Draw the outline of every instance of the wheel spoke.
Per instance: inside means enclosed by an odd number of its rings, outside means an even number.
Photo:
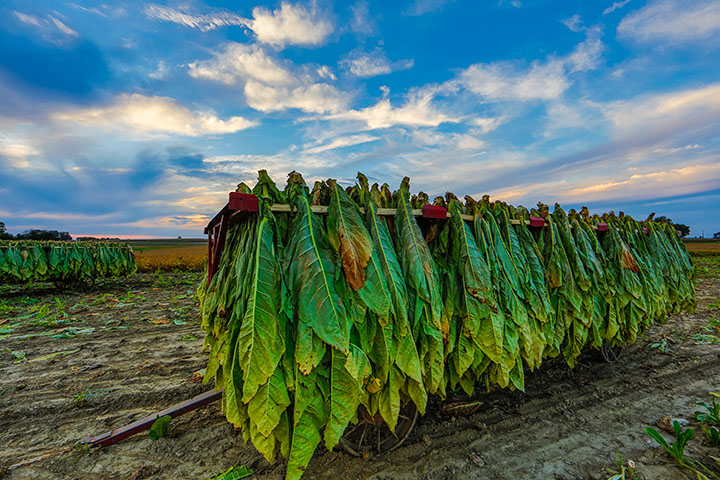
[[[365,423],[359,423],[354,425],[345,431],[344,435],[347,436],[348,436],[358,428]]]
[[[362,449],[363,440],[367,431],[368,425],[369,424],[364,424],[364,428],[359,441],[358,444],[359,450],[363,450]]]

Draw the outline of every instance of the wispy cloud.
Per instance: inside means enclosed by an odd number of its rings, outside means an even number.
[[[172,98],[155,96],[145,96],[138,94],[117,96],[113,104],[103,107],[95,107],[58,112],[52,115],[54,119],[61,122],[70,122],[87,126],[113,129],[124,128],[140,134],[171,134],[191,136],[232,133],[258,125],[257,123],[235,115],[224,121],[210,111],[200,112],[193,112]]]
[[[462,71],[459,80],[466,88],[490,101],[515,101],[548,100],[557,98],[567,90],[571,83],[569,75],[575,72],[589,70],[595,68],[602,54],[604,47],[600,39],[601,33],[598,29],[590,29],[585,41],[577,45],[573,52],[563,57],[548,57],[544,62],[538,61],[534,62],[528,67],[524,67],[522,62],[501,61],[487,64],[474,64]]]
[[[169,70],[166,63],[162,60],[158,61],[156,69],[152,72],[148,74],[149,77],[156,80],[161,80],[165,78]]]
[[[352,18],[351,28],[354,32],[366,35],[370,35],[374,33],[376,29],[375,21],[369,11],[369,7],[366,0],[360,0],[351,6]]]
[[[69,40],[80,37],[78,32],[69,27],[59,19],[52,15],[48,15],[41,17],[17,11],[13,11],[15,18],[23,24],[39,31],[41,37],[46,41],[50,43],[60,44],[65,43]]]
[[[496,129],[505,121],[505,117],[480,117],[472,119],[471,123],[481,128],[481,133],[487,133]]]
[[[607,15],[611,13],[616,10],[620,9],[630,2],[632,0],[623,0],[621,1],[615,2],[609,7],[608,7],[604,10],[603,11],[603,15]]]
[[[702,87],[666,93],[644,95],[632,100],[611,102],[601,106],[604,115],[612,121],[616,131],[625,133],[633,131],[646,130],[662,126],[678,129],[688,125],[709,124],[711,117],[716,122],[720,121],[720,82]]]
[[[203,14],[193,13],[186,8],[174,8],[155,4],[151,4],[145,7],[145,14],[149,17],[157,20],[170,22],[204,31],[208,31],[227,26],[247,26],[250,21],[230,11],[219,11]]]
[[[403,13],[404,15],[415,16],[423,15],[441,10],[447,5],[455,1],[453,0],[414,0],[408,8]]]
[[[583,30],[582,21],[579,14],[574,14],[573,16],[568,18],[561,21],[568,29],[575,32],[579,32]]]
[[[316,154],[342,148],[373,142],[380,140],[380,137],[363,134],[340,137],[336,138],[329,142],[314,146],[307,146],[303,153],[308,154]]]
[[[31,165],[27,158],[31,156],[39,155],[41,152],[28,143],[21,142],[16,139],[4,138],[0,135],[0,157],[4,157],[9,166],[16,168],[29,168]]]
[[[344,59],[339,63],[344,67],[353,75],[357,77],[366,78],[389,74],[395,71],[411,69],[414,64],[413,59],[406,59],[395,61],[390,61],[386,56],[382,49],[378,47],[374,51],[367,53],[360,51],[352,52]]]
[[[590,201],[622,198],[626,200],[633,199],[653,198],[659,192],[663,192],[663,196],[670,196],[681,195],[710,189],[720,184],[720,158],[714,157],[711,163],[689,165],[665,170],[657,170],[649,169],[641,173],[624,172],[611,179],[599,182],[597,178],[592,182],[585,182],[584,185],[569,189],[559,195],[569,201]]]
[[[670,46],[693,41],[709,39],[717,40],[720,32],[720,3],[714,0],[694,2],[678,2],[670,0],[653,1],[646,6],[626,16],[617,27],[617,32],[619,37],[646,44],[652,44],[659,43],[665,46]]]
[[[420,127],[425,126],[431,126],[436,127],[443,123],[457,123],[461,121],[461,117],[451,115],[443,112],[433,104],[433,98],[437,92],[437,88],[424,88],[411,92],[403,105],[399,107],[394,107],[388,98],[384,98],[372,106],[357,110],[351,110],[323,117],[332,120],[354,120],[364,122],[371,129],[381,129],[399,125]]]
[[[147,16],[157,20],[170,22],[204,31],[208,31],[228,26],[242,26],[248,28],[254,32],[259,42],[265,43],[278,47],[283,47],[287,45],[297,45],[314,46],[322,44],[332,32],[335,27],[327,14],[318,10],[314,4],[308,8],[298,4],[283,2],[278,10],[272,10],[262,7],[253,8],[252,19],[245,18],[231,11],[225,10],[218,10],[208,13],[196,13],[186,7],[175,8],[154,4],[149,5],[144,9]]]

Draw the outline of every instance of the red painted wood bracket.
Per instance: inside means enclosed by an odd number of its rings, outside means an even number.
[[[532,227],[536,228],[543,227],[545,226],[545,222],[544,218],[531,216],[529,220],[530,220],[530,222],[529,226]]]
[[[230,192],[228,207],[232,211],[259,212],[259,206],[258,197],[252,194],[248,194],[235,192]]]
[[[423,218],[434,219],[447,219],[447,210],[445,207],[433,205],[423,205],[422,210]]]

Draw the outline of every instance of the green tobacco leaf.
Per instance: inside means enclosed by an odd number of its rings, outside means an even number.
[[[325,443],[328,450],[332,450],[339,441],[349,422],[354,417],[361,400],[364,373],[369,366],[367,358],[363,352],[356,346],[351,344],[350,353],[346,355],[335,350],[331,350],[330,389],[330,396],[328,418],[328,422],[324,433]]]
[[[223,472],[215,475],[206,480],[239,480],[248,477],[253,474],[253,470],[248,467],[243,465],[244,466],[234,466]]]
[[[282,368],[277,368],[267,382],[259,388],[253,398],[248,402],[248,412],[251,422],[255,424],[259,432],[266,437],[269,437],[280,421],[281,416],[285,410],[291,403],[288,393]]]
[[[408,196],[407,185],[405,179],[397,196],[398,200],[395,219],[397,252],[406,278],[406,283],[413,287],[421,299],[429,304],[431,308],[431,314],[429,319],[436,328],[441,329],[441,316],[443,308],[440,289],[440,283],[430,250],[415,219]]]
[[[284,338],[284,315],[280,314],[283,284],[274,246],[274,230],[271,218],[264,215],[259,221],[257,229],[253,263],[247,309],[244,316],[238,338],[237,353],[240,365],[244,373],[244,380],[242,400],[245,404],[254,396],[260,385],[266,383],[274,371],[285,349]]]
[[[320,431],[327,421],[328,417],[328,411],[321,386],[317,382],[325,380],[318,375],[318,368],[306,376],[300,373],[296,374],[296,389],[294,399],[293,425],[286,477],[286,480],[297,480],[301,477],[313,454],[322,439]]]
[[[493,310],[497,309],[491,288],[491,278],[489,269],[485,260],[478,248],[476,240],[470,228],[461,217],[462,209],[458,201],[452,201],[450,205],[451,220],[453,228],[453,243],[458,264],[463,280],[462,297],[465,308],[463,326],[468,336],[472,337],[478,334],[481,323],[491,321],[490,316]],[[501,341],[497,346],[496,355],[501,356]],[[498,340],[502,338],[502,329],[494,335]],[[462,371],[457,373],[462,376]]]
[[[392,300],[390,306],[401,335],[405,335],[407,331],[408,319],[407,291],[400,264],[388,229],[385,221],[378,216],[374,204],[368,199],[365,205],[366,211],[366,219],[374,245],[374,253],[377,257],[387,289]]]
[[[503,345],[505,341],[505,319],[501,308],[497,308],[490,312],[490,316],[488,320],[480,322],[478,335],[475,338],[477,344],[481,351],[491,359],[494,363],[499,364],[502,362],[503,355]],[[486,264],[490,267],[492,282],[496,289],[496,296],[499,300],[499,294],[500,290],[498,286],[500,283],[499,264],[495,256],[492,240],[487,222],[482,217],[481,213],[477,211],[474,217],[474,227],[477,241],[478,249],[484,256],[486,260]]]
[[[312,328],[315,333],[326,343],[343,352],[347,352],[349,344],[349,319],[343,303],[336,290],[334,283],[335,265],[329,250],[320,217],[312,213],[307,197],[303,194],[299,194],[294,197],[294,205],[297,210],[289,252],[290,256],[288,278],[295,301],[298,319]]]

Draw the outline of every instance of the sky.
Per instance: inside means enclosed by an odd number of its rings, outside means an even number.
[[[720,2],[655,0],[581,1],[501,0],[476,1],[428,0],[332,2],[186,0],[180,2],[4,0],[0,6],[0,218],[12,233],[38,228],[68,231],[75,236],[201,237],[205,223],[222,208],[239,181],[253,185],[258,169],[266,169],[282,189],[291,170],[300,171],[308,182],[332,177],[350,185],[358,172],[397,189],[403,176],[410,175],[412,192],[482,196],[530,207],[558,202],[568,209],[587,205],[593,212],[622,211],[642,220],[652,211],[691,226],[691,236],[720,232]]]

